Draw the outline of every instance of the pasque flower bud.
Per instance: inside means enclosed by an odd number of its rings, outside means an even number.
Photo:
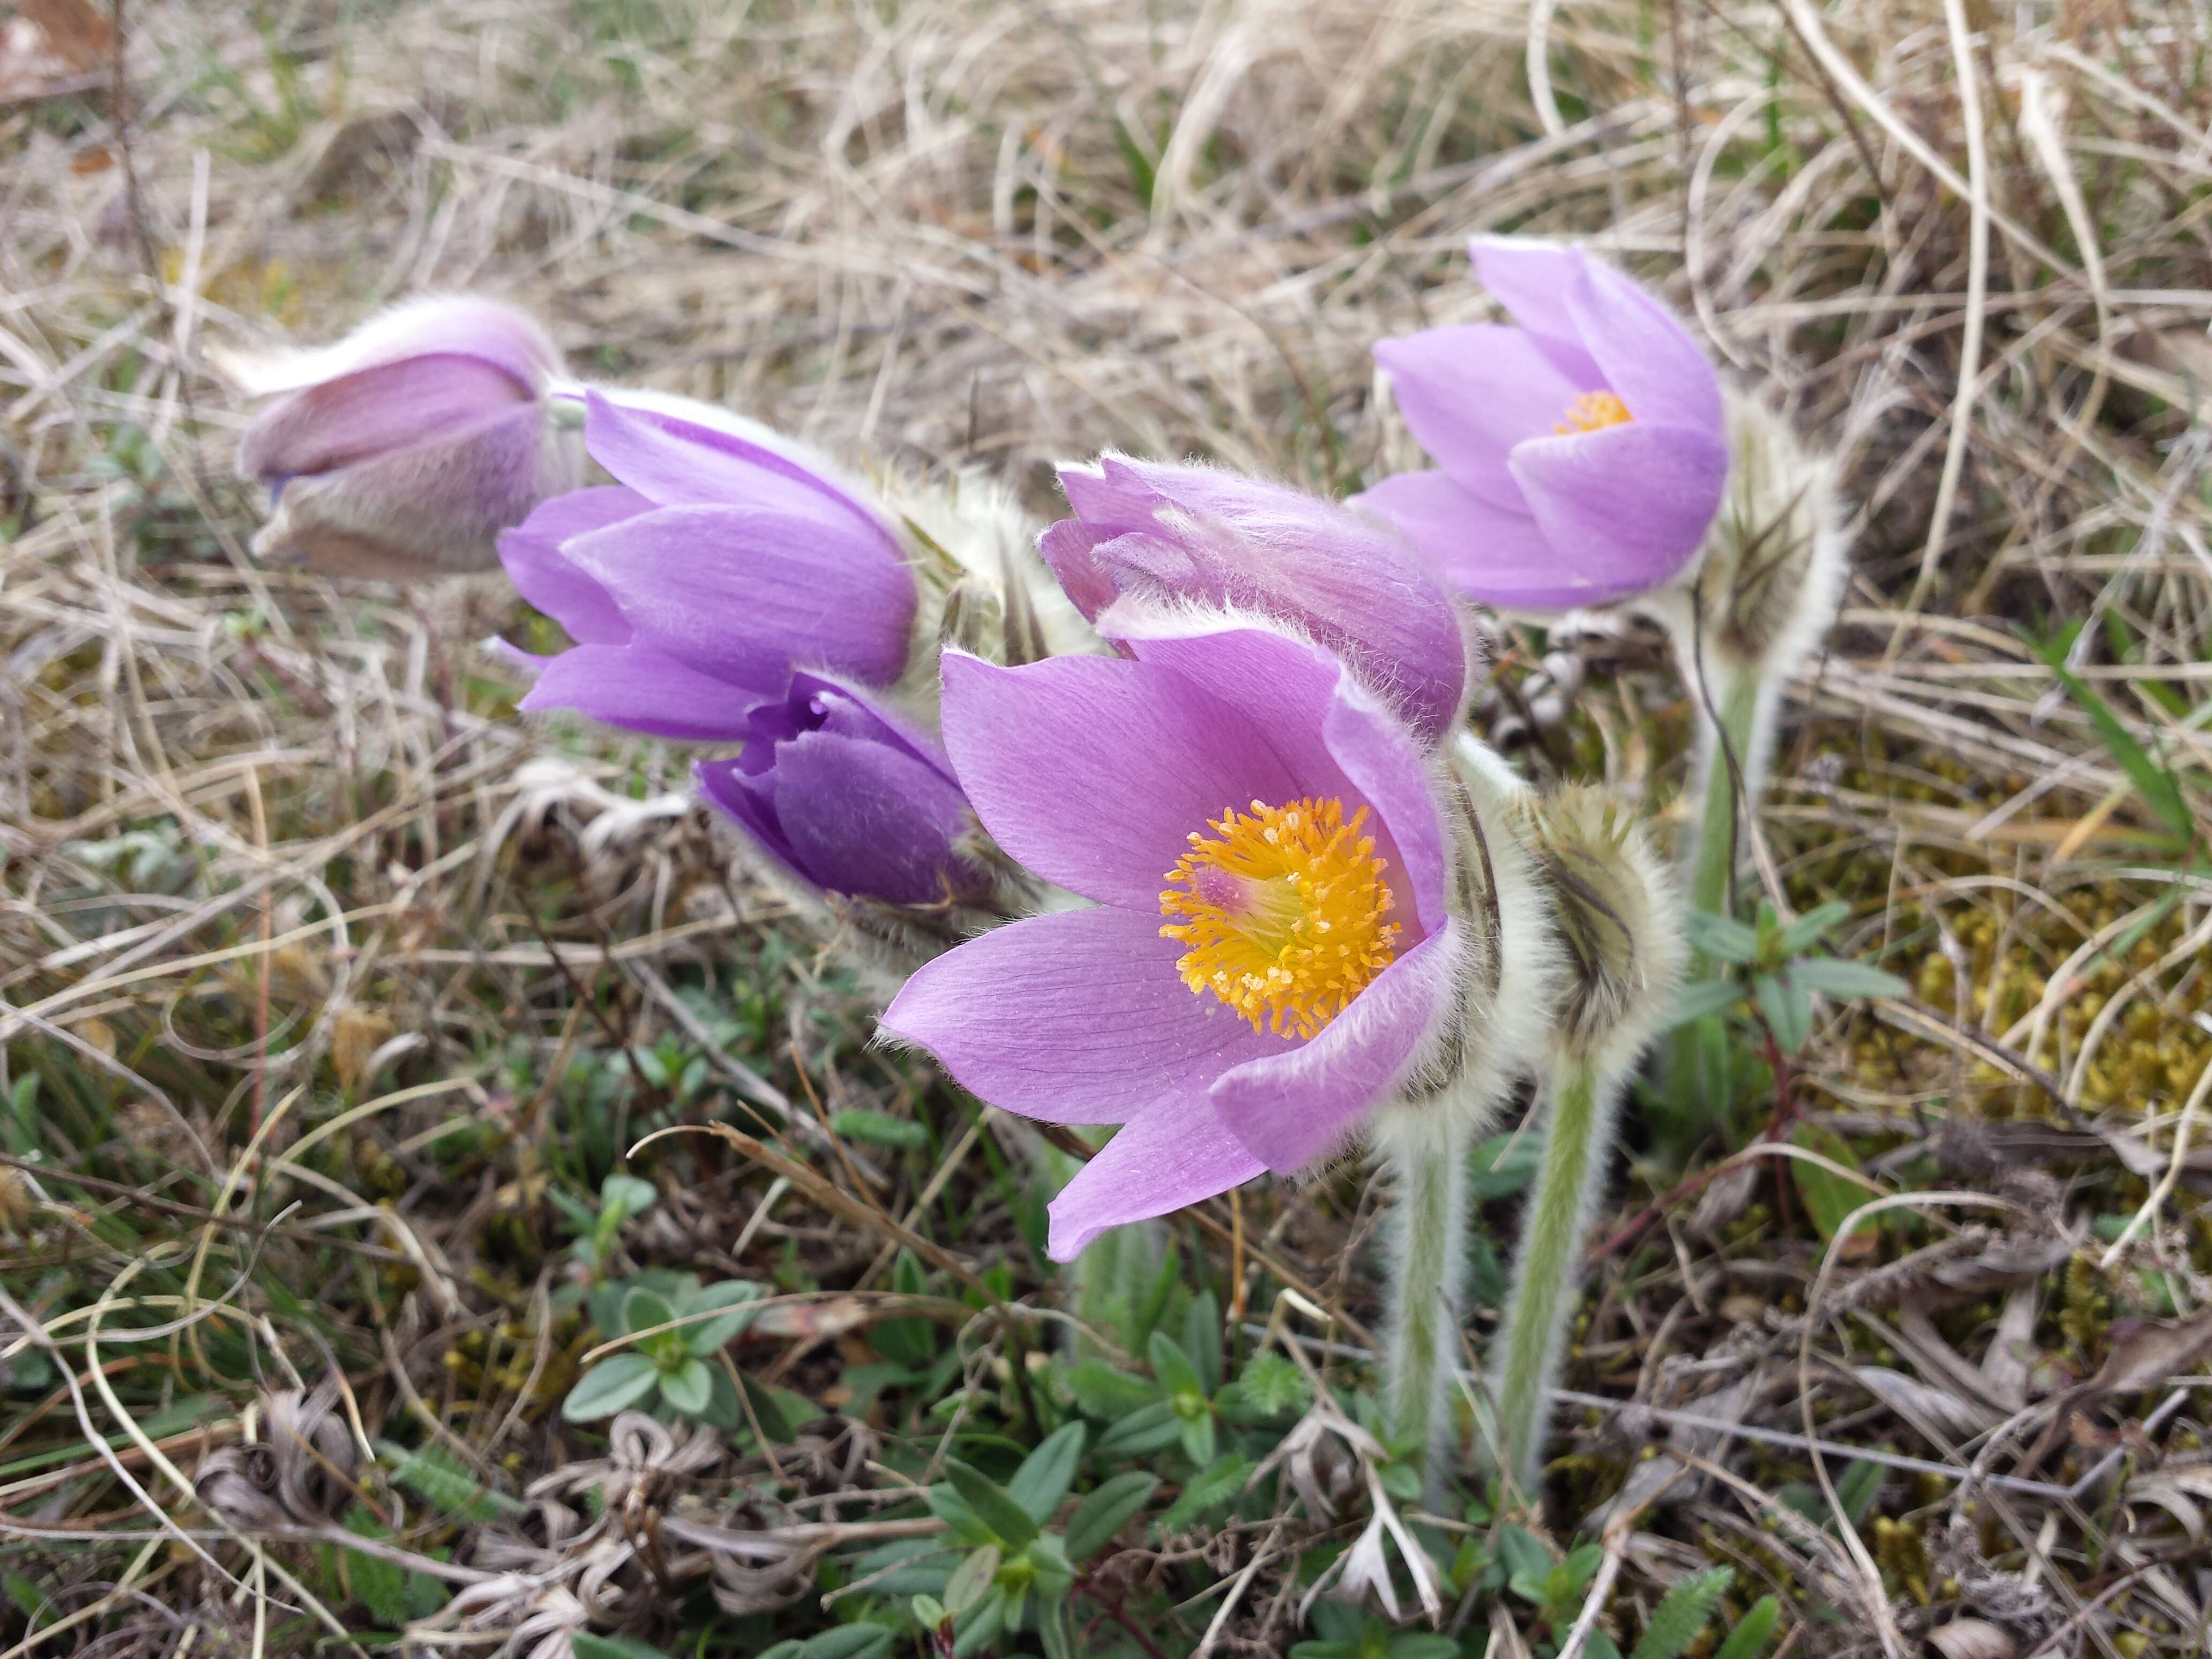
[[[479,296],[448,295],[417,299],[384,313],[331,348],[265,360],[232,357],[226,368],[250,393],[282,396],[259,414],[241,441],[239,471],[271,489],[273,513],[252,544],[259,557],[306,564],[326,574],[407,580],[488,569],[495,563],[498,533],[521,522],[539,502],[582,482],[582,436],[549,398],[562,365],[558,350],[537,321],[518,308]]]

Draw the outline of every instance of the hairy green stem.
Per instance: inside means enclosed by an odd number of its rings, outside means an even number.
[[[1547,1403],[1564,1347],[1567,1321],[1576,1288],[1582,1239],[1607,1166],[1620,1079],[1604,1076],[1589,1059],[1563,1058],[1554,1076],[1538,1182],[1527,1206],[1506,1311],[1492,1367],[1499,1444],[1523,1492],[1532,1494],[1542,1462],[1548,1416]]]
[[[1389,1420],[1394,1438],[1420,1449],[1429,1484],[1434,1490],[1443,1475],[1437,1450],[1449,1418],[1445,1395],[1459,1334],[1461,1289],[1467,1250],[1469,1135],[1463,1124],[1382,1137],[1385,1158],[1395,1169],[1398,1193],[1392,1230],[1397,1268],[1391,1285],[1392,1314],[1387,1379]]]
[[[1717,914],[1728,914],[1736,849],[1736,780],[1729,756],[1744,773],[1741,780],[1746,811],[1753,811],[1763,789],[1763,779],[1752,771],[1761,684],[1756,672],[1741,672],[1717,676],[1720,725],[1716,733],[1705,718],[1700,720],[1702,746],[1707,748],[1705,797],[1694,843],[1691,874],[1691,901],[1693,909]],[[1710,966],[1701,962],[1692,966],[1692,979],[1708,977]]]

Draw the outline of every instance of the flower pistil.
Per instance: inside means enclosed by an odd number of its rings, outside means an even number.
[[[1248,813],[1227,810],[1208,826],[1212,834],[1189,833],[1189,850],[1164,878],[1172,885],[1160,895],[1161,934],[1186,945],[1176,969],[1194,994],[1208,992],[1259,1030],[1310,1040],[1395,960],[1400,925],[1385,919],[1395,902],[1373,836],[1363,833],[1369,810],[1363,805],[1346,822],[1340,799],[1306,798],[1278,807],[1254,799]]]
[[[1568,405],[1565,420],[1554,425],[1555,434],[1565,436],[1593,432],[1632,422],[1634,417],[1623,399],[1617,394],[1608,390],[1579,392]]]

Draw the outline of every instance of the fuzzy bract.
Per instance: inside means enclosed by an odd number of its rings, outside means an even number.
[[[1039,547],[1078,608],[1111,633],[1115,607],[1186,604],[1249,611],[1280,620],[1339,654],[1423,737],[1434,740],[1457,719],[1467,680],[1467,647],[1461,619],[1442,583],[1412,546],[1362,514],[1285,485],[1203,466],[1142,462],[1109,453],[1093,466],[1064,466],[1059,475],[1076,516],[1049,527]]]
[[[932,741],[853,688],[800,671],[782,696],[757,704],[748,714],[743,750],[736,758],[699,763],[694,773],[704,798],[738,823],[781,868],[809,888],[905,907],[944,904],[977,898],[990,890],[990,875],[960,848],[974,825],[968,804],[944,755]]]
[[[903,551],[885,521],[803,451],[718,412],[590,392],[586,398],[585,439],[592,456],[617,482],[554,498],[501,540],[501,558],[522,595],[562,624],[574,647],[536,665],[538,678],[520,705],[526,710],[569,708],[611,725],[669,738],[743,739],[757,703],[782,696],[794,667],[823,671],[866,685],[895,682],[907,665],[918,599]]]
[[[1632,280],[1574,246],[1519,239],[1476,238],[1470,245],[1479,278],[1505,306],[1517,324],[1437,327],[1376,344],[1374,356],[1390,375],[1398,407],[1437,470],[1392,476],[1354,500],[1399,526],[1466,596],[1500,607],[1541,611],[1607,604],[1653,590],[1675,577],[1698,553],[1720,503],[1730,463],[1721,389],[1710,360],[1678,318]]]
[[[383,313],[333,347],[270,361],[234,360],[233,373],[250,392],[278,398],[258,415],[240,441],[239,471],[270,487],[274,512],[253,544],[262,556],[304,562],[328,574],[405,580],[490,568],[499,532],[521,522],[538,502],[582,481],[582,447],[548,402],[561,358],[549,335],[526,312],[487,298],[456,295],[422,298]]]
[[[998,846],[1037,875],[1093,903],[1020,921],[970,940],[918,969],[882,1018],[888,1033],[931,1049],[963,1085],[992,1104],[1049,1122],[1122,1126],[1051,1206],[1051,1254],[1066,1261],[1106,1227],[1164,1213],[1269,1171],[1296,1172],[1331,1154],[1425,1058],[1456,1009],[1467,928],[1447,904],[1455,854],[1421,744],[1384,702],[1324,648],[1276,631],[1193,619],[1121,637],[1127,658],[1065,657],[1011,670],[957,654],[945,659],[944,727],[957,778]]]

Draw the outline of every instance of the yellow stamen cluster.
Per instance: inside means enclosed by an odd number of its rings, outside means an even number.
[[[1580,392],[1568,405],[1565,420],[1554,425],[1554,432],[1559,435],[1574,435],[1631,422],[1634,418],[1624,401],[1616,394],[1608,391]]]
[[[1394,961],[1400,926],[1384,919],[1395,902],[1372,836],[1361,834],[1368,812],[1363,805],[1347,823],[1336,799],[1304,799],[1279,807],[1253,800],[1249,814],[1228,810],[1209,825],[1213,835],[1189,834],[1190,850],[1164,878],[1171,887],[1161,894],[1162,934],[1188,946],[1176,968],[1193,994],[1209,992],[1260,1030],[1309,1040],[1333,1019]]]

